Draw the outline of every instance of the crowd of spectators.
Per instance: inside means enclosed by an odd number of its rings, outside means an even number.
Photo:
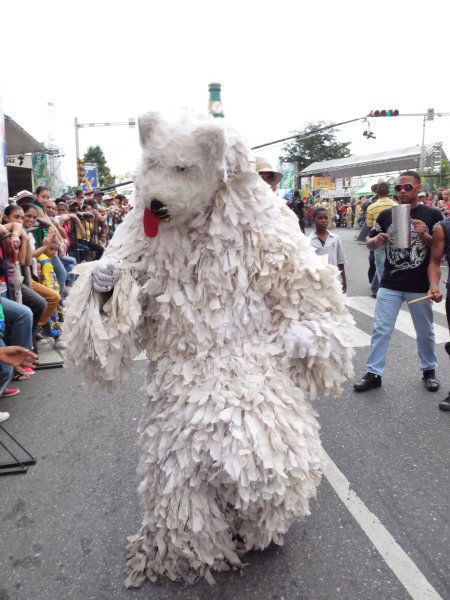
[[[18,193],[3,210],[0,237],[0,347],[19,346],[37,354],[42,346],[49,343],[59,351],[65,348],[61,325],[64,320],[64,301],[76,276],[72,272],[77,263],[99,259],[117,227],[121,222],[129,209],[127,198],[122,195],[106,195],[100,190],[95,190],[87,199],[81,190],[77,191],[75,197],[62,196],[53,200],[47,187],[39,186],[33,193],[26,190]],[[21,393],[12,382],[28,379],[35,374],[31,367],[13,367],[5,363],[0,363],[0,397],[8,397]],[[10,417],[8,413],[0,412],[0,423]]]

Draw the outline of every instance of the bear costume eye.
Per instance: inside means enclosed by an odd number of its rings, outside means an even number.
[[[188,171],[188,167],[186,167],[182,165],[177,165],[175,168],[175,170],[179,173],[186,173],[184,172]]]

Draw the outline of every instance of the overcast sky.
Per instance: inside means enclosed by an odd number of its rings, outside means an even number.
[[[54,103],[56,144],[64,151],[63,176],[67,183],[75,183],[76,176],[73,120],[76,115],[81,122],[123,121],[149,110],[184,106],[207,110],[208,82],[221,82],[225,116],[253,145],[283,137],[310,121],[323,120],[336,122],[365,115],[372,109],[397,108],[402,112],[425,112],[427,108],[450,113],[450,2],[446,0],[335,1],[321,0],[310,2],[227,0],[223,2],[163,0],[157,1],[53,0],[2,2],[1,13],[3,52],[0,87],[4,111],[40,141],[47,142],[49,135],[49,101]],[[361,154],[421,144],[422,121],[418,118],[371,119],[376,140],[365,140],[362,123],[341,128],[340,139],[352,141],[352,154]],[[114,174],[122,175],[134,168],[139,154],[136,130],[117,127],[104,129],[82,129],[79,134],[82,154],[90,144],[100,144]],[[450,156],[450,116],[427,124],[426,143],[441,140]],[[279,155],[280,146],[265,153],[272,158]]]

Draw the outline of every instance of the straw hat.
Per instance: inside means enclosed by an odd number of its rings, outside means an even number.
[[[255,159],[255,168],[258,173],[265,172],[273,172],[276,176],[276,182],[277,184],[281,181],[282,177],[282,173],[275,170],[269,162],[268,160],[263,157],[258,157],[258,155]]]

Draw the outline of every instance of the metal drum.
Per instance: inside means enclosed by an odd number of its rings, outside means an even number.
[[[392,207],[392,220],[393,246],[398,249],[409,249],[411,246],[411,229],[410,204],[400,204]]]

